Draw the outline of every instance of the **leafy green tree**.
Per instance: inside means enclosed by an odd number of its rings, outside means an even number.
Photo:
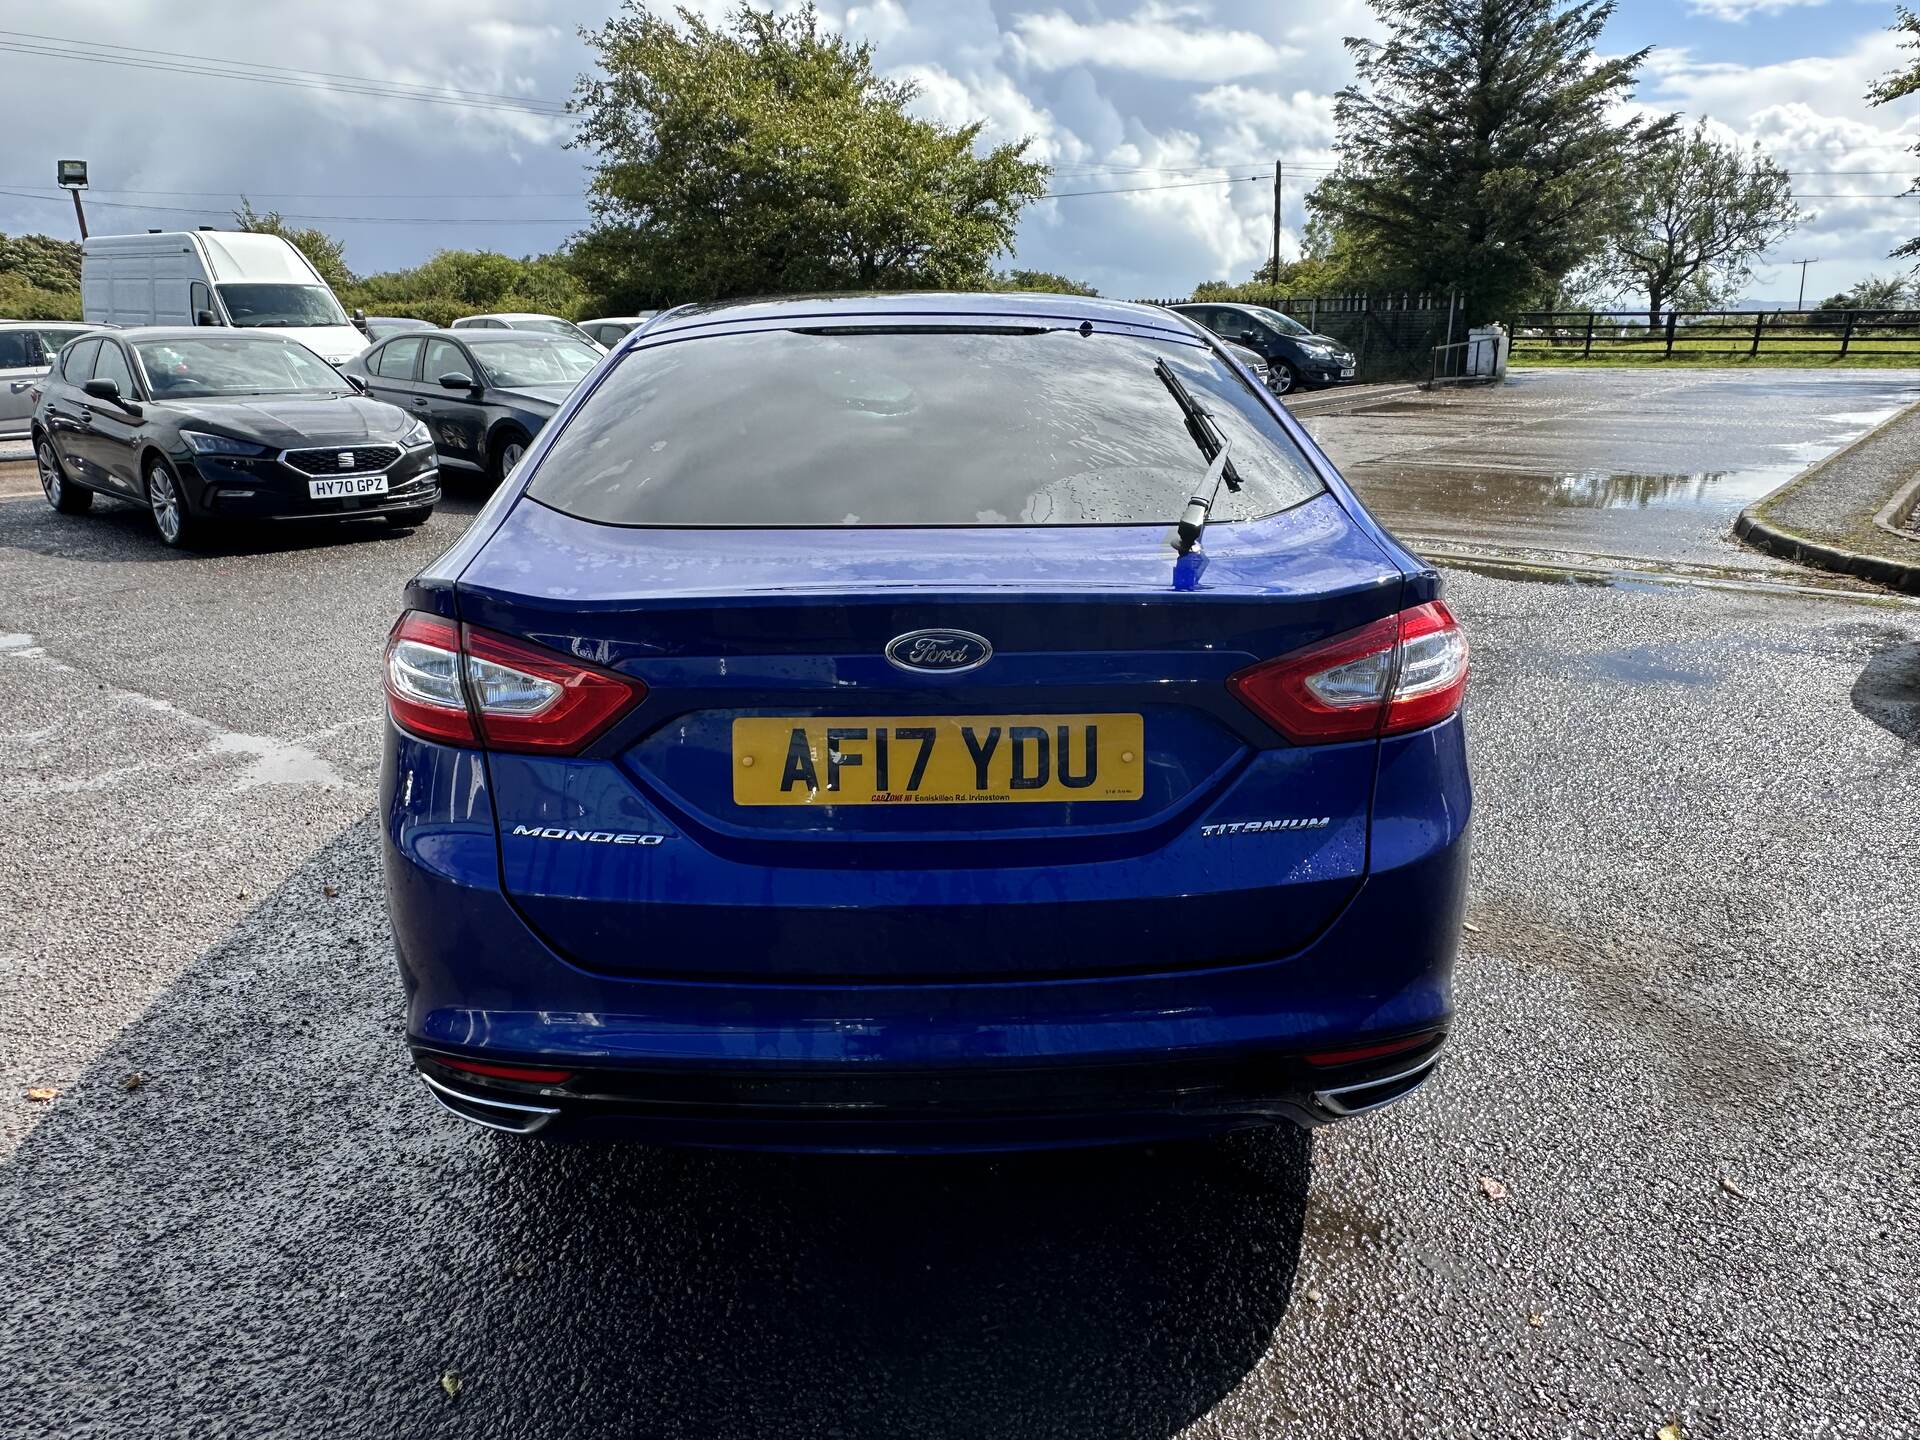
[[[622,14],[582,36],[598,56],[599,73],[580,78],[572,105],[580,124],[574,143],[598,157],[588,197],[597,222],[572,249],[575,268],[588,288],[620,306],[791,291],[979,285],[988,278],[990,260],[1010,246],[1021,207],[1044,192],[1049,169],[1025,158],[1027,139],[976,153],[982,122],[953,129],[907,113],[917,87],[875,74],[872,48],[825,31],[813,6],[779,16],[744,5],[719,26],[684,8],[675,22],[649,12],[641,0],[626,0]]]
[[[1666,308],[1716,308],[1738,294],[1750,278],[1753,261],[1798,225],[1801,213],[1792,198],[1789,174],[1756,146],[1750,150],[1711,139],[1703,121],[1690,132],[1669,134],[1636,162],[1628,178],[1627,199],[1600,269],[1645,296],[1650,324],[1660,324]]]
[[[1273,293],[1292,296],[1323,296],[1416,286],[1419,280],[1393,268],[1393,262],[1368,253],[1351,228],[1335,223],[1324,215],[1310,212],[1302,235],[1303,253],[1297,261],[1266,261],[1253,273],[1252,285],[1268,287]],[[1196,291],[1196,298],[1227,299],[1224,295],[1201,297]],[[1226,282],[1208,282],[1216,289]]]
[[[303,228],[290,224],[277,211],[257,212],[244,195],[241,206],[234,214],[235,228],[244,231],[278,235],[303,253],[325,282],[338,293],[352,285],[354,278],[344,259],[344,243],[317,228]]]
[[[1866,97],[1872,105],[1877,106],[1893,102],[1920,91],[1920,53],[1915,58],[1900,69],[1890,73],[1868,91]],[[1897,6],[1895,23],[1888,29],[1902,36],[1900,48],[1910,51],[1920,52],[1920,15],[1905,5]],[[1920,258],[1920,237],[1914,237],[1890,253],[1893,258]],[[1920,143],[1913,147],[1913,153],[1920,154]],[[1916,180],[1916,187],[1920,187],[1920,180]]]
[[[1858,282],[1848,290],[1829,297],[1818,307],[1824,311],[1866,310],[1873,311],[1893,311],[1911,309],[1920,299],[1920,289],[1910,276],[1869,277]]]
[[[71,290],[77,293],[80,287],[81,247],[77,242],[61,240],[40,233],[10,237],[0,234],[0,274],[16,285],[54,292]]]
[[[1595,50],[1614,0],[1371,0],[1387,32],[1385,40],[1347,37],[1358,79],[1336,96],[1339,168],[1308,197],[1311,210],[1345,232],[1377,268],[1423,290],[1459,287],[1468,324],[1499,317],[1524,296],[1549,288],[1601,249],[1622,202],[1622,175],[1634,157],[1672,130],[1672,119],[1616,118],[1648,50],[1606,58]]]
[[[563,256],[530,256],[517,259],[498,252],[442,250],[417,268],[368,276],[352,288],[354,303],[377,313],[415,313],[406,307],[432,301],[436,313],[417,317],[438,319],[441,307],[453,306],[451,317],[485,311],[531,311],[572,317],[579,313],[583,298],[581,287]]]
[[[1058,273],[1023,269],[1014,269],[992,275],[984,288],[999,291],[1022,291],[1054,293],[1098,298],[1098,289]]]

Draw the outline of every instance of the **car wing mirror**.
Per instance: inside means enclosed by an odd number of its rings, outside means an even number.
[[[114,405],[130,416],[137,418],[144,412],[138,404],[122,396],[117,381],[110,378],[97,377],[86,380],[82,388],[88,396]]]
[[[217,326],[219,322],[213,311],[209,309],[199,309],[195,315],[195,324],[199,326]]]
[[[479,388],[472,376],[456,371],[444,373],[438,377],[439,385],[450,390],[471,390]]]
[[[358,393],[366,393],[369,388],[368,380],[359,375],[351,372],[341,372],[349,385]]]

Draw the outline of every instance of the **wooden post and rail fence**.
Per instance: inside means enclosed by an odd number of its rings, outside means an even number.
[[[1684,359],[1714,357],[1787,357],[1811,362],[1850,357],[1911,357],[1911,363],[1920,363],[1920,310],[1857,310],[1797,309],[1750,311],[1665,311],[1654,315],[1645,310],[1521,312],[1509,320],[1513,360],[1600,361]]]

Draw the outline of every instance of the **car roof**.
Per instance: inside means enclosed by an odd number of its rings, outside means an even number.
[[[942,316],[1100,323],[1158,330],[1191,342],[1195,337],[1189,321],[1174,318],[1164,307],[1090,297],[1033,292],[900,292],[896,293],[820,295],[710,302],[679,307],[657,318],[647,333],[652,337],[675,330],[754,321],[787,320],[802,316],[895,318],[935,323]]]
[[[405,337],[398,336],[388,337],[377,343],[389,344],[401,338],[441,338],[470,345],[479,344],[483,345],[511,342],[546,342],[577,345],[583,344],[577,337],[534,331],[477,329],[440,327],[421,330],[409,330]]]
[[[66,320],[40,319],[42,320],[0,320],[0,329],[60,327],[87,330],[108,330],[118,328],[101,322]]]
[[[464,320],[487,319],[507,320],[524,319],[540,319],[561,320],[565,323],[575,323],[545,312],[484,312],[458,318]]]
[[[217,326],[131,326],[115,331],[121,338],[130,340],[232,338],[278,340],[296,344],[303,343],[290,336],[281,335],[251,327]]]

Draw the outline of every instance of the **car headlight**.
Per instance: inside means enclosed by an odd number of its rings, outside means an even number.
[[[272,453],[267,447],[256,443],[204,432],[184,430],[180,434],[192,450],[199,454],[208,455],[257,457]]]
[[[401,438],[405,448],[412,448],[432,442],[432,430],[423,418],[414,417]]]

